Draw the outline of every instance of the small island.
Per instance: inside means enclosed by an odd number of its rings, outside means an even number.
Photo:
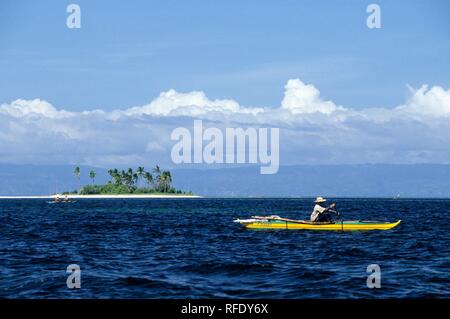
[[[97,174],[93,169],[88,172],[88,177],[92,180],[92,184],[80,187],[80,177],[82,173],[80,167],[76,166],[74,170],[74,175],[77,179],[79,185],[78,190],[68,191],[51,196],[56,199],[62,196],[65,198],[80,198],[84,197],[97,198],[131,198],[154,197],[158,198],[163,197],[197,197],[191,191],[187,192],[177,189],[172,186],[173,181],[171,172],[167,170],[163,170],[158,166],[154,167],[151,172],[146,171],[144,167],[139,167],[135,170],[128,168],[127,170],[109,169],[108,173],[111,178],[106,184],[96,184],[95,181]]]

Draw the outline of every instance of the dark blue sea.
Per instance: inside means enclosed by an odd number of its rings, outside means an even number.
[[[450,200],[388,199],[334,199],[345,219],[364,219],[390,221],[401,219],[402,223],[393,230],[358,232],[321,232],[302,230],[247,230],[232,222],[234,218],[246,218],[252,215],[275,214],[289,218],[303,219],[308,217],[313,204],[311,199],[138,199],[134,200],[80,200],[72,204],[49,204],[44,200],[0,200],[0,298],[426,298],[450,298]],[[68,264],[78,264],[81,269],[81,289],[68,289],[66,285]],[[369,289],[366,284],[369,264],[379,264],[381,271],[381,288]]]

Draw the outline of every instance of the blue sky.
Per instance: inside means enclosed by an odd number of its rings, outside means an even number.
[[[448,1],[373,1],[381,7],[381,29],[369,29],[366,25],[368,1],[132,1],[72,1],[81,7],[81,29],[67,29],[66,22],[68,1],[17,1],[3,0],[0,5],[0,163],[67,164],[108,166],[117,165],[174,165],[169,154],[173,145],[169,135],[177,127],[192,128],[194,118],[203,120],[206,127],[280,127],[280,164],[431,163],[450,163],[450,26]]]
[[[299,78],[318,87],[325,98],[353,108],[382,106],[393,107],[402,103],[407,95],[406,83],[416,88],[423,84],[449,86],[450,54],[450,23],[448,17],[450,6],[449,1],[377,1],[382,11],[382,29],[372,31],[366,27],[366,8],[370,1],[132,1],[73,1],[82,7],[82,29],[70,30],[65,26],[67,1],[2,1],[0,8],[0,103],[7,103],[19,98],[28,99],[39,98],[44,99],[59,107],[75,111],[96,108],[109,109],[146,104],[162,91],[173,89],[183,92],[202,90],[211,98],[233,98],[243,105],[277,107],[283,96],[283,87],[288,78]]]

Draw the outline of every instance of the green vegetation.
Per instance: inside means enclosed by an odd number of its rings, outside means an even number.
[[[172,187],[173,180],[170,171],[162,170],[157,165],[152,171],[152,173],[146,171],[144,167],[138,167],[135,172],[131,167],[126,170],[111,169],[107,171],[111,178],[112,179],[105,184],[101,185],[96,185],[95,182],[96,173],[93,169],[89,173],[89,177],[92,181],[92,185],[87,185],[83,187],[78,191],[68,192],[64,192],[63,195],[68,194],[92,195],[139,194],[169,194],[192,195],[192,192],[183,192]],[[78,180],[78,182],[81,174],[80,168],[76,166],[74,173]]]

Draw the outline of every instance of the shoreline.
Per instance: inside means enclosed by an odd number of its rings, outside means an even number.
[[[170,199],[177,198],[202,198],[202,196],[194,195],[166,195],[144,194],[119,194],[115,195],[111,194],[111,195],[107,194],[103,195],[75,195],[67,195],[68,199],[150,199],[152,198],[157,199],[172,198]],[[3,199],[54,199],[58,196],[62,201],[66,196],[64,195],[40,195],[38,196],[0,196],[0,200]]]

